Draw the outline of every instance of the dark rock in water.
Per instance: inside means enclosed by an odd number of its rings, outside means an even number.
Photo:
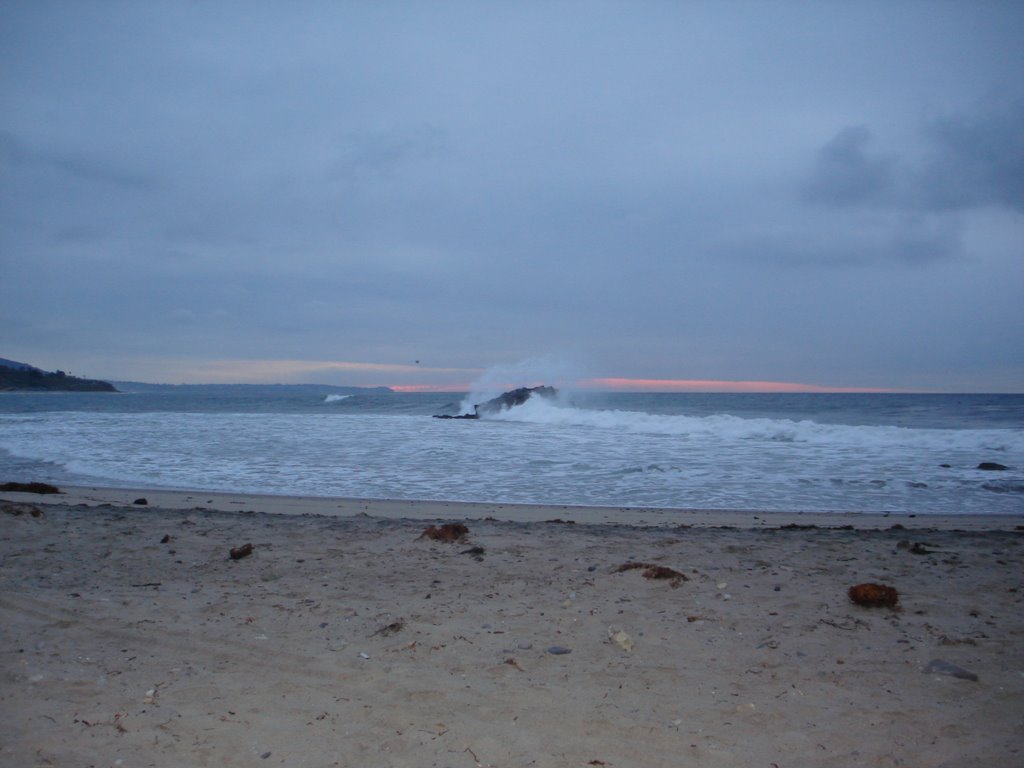
[[[1008,466],[995,462],[982,462],[976,467],[980,470],[995,471],[1001,471],[1008,470]]]
[[[534,395],[553,399],[557,394],[557,390],[549,386],[539,386],[532,388],[521,387],[503,394],[484,403],[474,406],[475,412],[479,415],[499,412],[523,404]]]
[[[138,505],[143,506],[148,505],[148,500],[145,498],[137,498],[133,503],[134,505]]]
[[[977,682],[979,679],[977,674],[941,659],[932,659],[925,668],[924,672],[930,674],[939,674],[946,675],[961,679]]]
[[[459,415],[435,415],[434,418],[449,419],[479,419],[482,415],[494,414],[525,403],[533,395],[549,398],[554,398],[557,394],[555,387],[545,386],[532,387],[534,388],[523,387],[512,390],[481,404],[475,404],[473,412]]]

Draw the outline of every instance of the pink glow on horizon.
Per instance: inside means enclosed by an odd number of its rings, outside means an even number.
[[[758,381],[691,380],[685,379],[650,379],[607,377],[580,381],[580,387],[618,391],[672,392],[721,392],[744,393],[854,393],[891,392],[891,389],[859,387],[835,387],[786,382]]]
[[[392,384],[388,387],[396,392],[408,393],[431,392],[443,393],[447,392],[458,393],[468,392],[472,387],[468,384]]]

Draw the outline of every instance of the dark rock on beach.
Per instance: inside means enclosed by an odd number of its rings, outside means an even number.
[[[42,494],[62,494],[60,489],[52,485],[40,482],[32,482],[26,483],[14,482],[0,483],[0,491]]]

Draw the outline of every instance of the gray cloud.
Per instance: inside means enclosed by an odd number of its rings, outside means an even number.
[[[873,132],[864,124],[843,128],[818,149],[811,168],[798,187],[799,200],[811,207],[801,224],[784,232],[751,233],[730,252],[750,259],[763,258],[798,267],[848,267],[890,262],[921,266],[953,258],[973,259],[976,255],[965,247],[965,232],[970,231],[970,216],[981,211],[1005,210],[1024,213],[1024,101],[1007,104],[972,103],[970,110],[910,125],[915,142],[901,152],[883,152]]]
[[[810,202],[819,202],[838,206],[868,203],[879,203],[892,195],[892,160],[869,154],[871,134],[865,125],[844,128],[818,151],[815,167],[801,191],[803,198]]]
[[[754,262],[766,262],[794,269],[820,268],[841,269],[858,268],[867,269],[888,263],[921,268],[962,254],[962,226],[952,222],[919,215],[872,211],[854,216],[825,215],[782,231],[776,228],[771,231],[757,230],[727,237],[717,244],[717,253]]]
[[[840,207],[865,205],[934,212],[960,211],[989,206],[1024,211],[1024,101],[1000,105],[974,104],[970,111],[932,119],[916,130],[916,144],[924,148],[922,153],[909,150],[900,156],[886,156],[872,149],[873,135],[866,125],[844,127],[819,149],[812,169],[801,185],[800,194],[805,202],[826,204]]]
[[[920,178],[919,192],[923,204],[932,210],[954,210],[988,206],[1003,206],[1024,213],[1024,101],[991,109],[983,109],[934,120],[928,127],[927,136],[932,145]]]
[[[592,4],[442,3],[402,5],[311,3],[88,3],[43,0],[0,4],[0,320],[4,357],[95,372],[87,358],[123,361],[166,349],[178,356],[329,359],[474,368],[551,353],[583,358],[595,375],[680,378],[792,379],[824,384],[931,385],[957,348],[964,379],[981,388],[1024,382],[1021,243],[1021,123],[1024,10],[1008,5],[922,7],[787,3]],[[999,347],[969,343],[992,328],[1003,329]]]
[[[339,143],[339,159],[330,165],[326,176],[330,181],[342,180],[356,182],[396,173],[402,164],[439,156],[447,150],[447,138],[442,130],[434,126],[425,125],[414,130],[348,134]]]
[[[31,174],[33,166],[47,170],[55,171],[70,178],[86,182],[95,182],[132,191],[142,191],[156,187],[155,179],[151,176],[119,167],[117,162],[106,158],[89,157],[84,153],[63,151],[56,149],[40,149],[32,148],[9,132],[0,130],[0,156],[9,170],[16,173],[21,170]]]

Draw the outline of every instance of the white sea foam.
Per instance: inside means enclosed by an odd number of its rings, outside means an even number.
[[[332,403],[342,401],[348,399],[351,395],[327,394],[324,400],[325,403]]]
[[[1024,452],[1024,433],[1018,430],[964,430],[918,429],[890,426],[824,424],[809,420],[745,418],[725,414],[708,416],[664,415],[634,411],[585,409],[566,405],[546,398],[532,397],[522,405],[490,415],[485,418],[500,421],[529,423],[562,427],[580,427],[625,434],[668,436],[713,442],[720,445],[735,442],[799,443],[819,446],[875,448],[997,451]]]

